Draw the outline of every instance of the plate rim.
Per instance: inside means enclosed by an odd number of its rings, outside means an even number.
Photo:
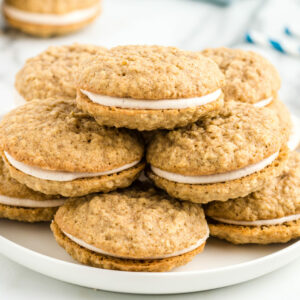
[[[134,272],[102,269],[84,265],[66,261],[46,255],[25,247],[0,235],[0,246],[2,245],[12,247],[19,251],[24,252],[32,256],[36,256],[40,259],[64,266],[87,270],[93,270],[93,272],[98,272],[104,274],[117,274],[124,277],[131,276],[139,276],[158,279],[163,278],[177,278],[182,277],[211,275],[217,273],[236,272],[248,267],[258,266],[262,263],[268,263],[268,261],[284,256],[288,253],[296,251],[300,246],[300,240],[295,240],[292,244],[285,247],[284,248],[261,257],[248,261],[228,266],[220,267],[207,270],[196,270],[176,272]],[[6,257],[27,268],[36,271],[25,263],[18,261],[12,257],[14,255],[9,255],[8,251],[5,251],[5,247],[0,247],[0,253]],[[288,263],[295,259],[300,256],[300,251],[294,255],[293,255],[288,259]],[[40,272],[46,276],[54,278],[50,275]],[[266,272],[260,275],[262,275],[269,272]],[[284,266],[287,263],[283,263]],[[276,269],[281,266],[274,268]]]

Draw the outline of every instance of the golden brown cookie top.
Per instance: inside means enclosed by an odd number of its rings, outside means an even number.
[[[36,56],[27,60],[27,61],[21,70],[16,75],[15,87],[19,94],[28,101],[33,99],[60,98],[67,99],[65,98],[76,99],[75,75],[77,71],[86,60],[92,56],[105,52],[106,49],[98,46],[74,44],[67,46],[50,46],[47,50]],[[37,1],[40,3],[44,5],[44,1]],[[27,1],[19,1],[23,3],[27,3]]]
[[[171,254],[195,245],[198,241],[206,236],[207,232],[207,224],[204,215],[203,210],[200,205],[184,202],[177,201],[161,191],[156,190],[149,186],[140,186],[136,185],[120,192],[114,192],[93,197],[90,201],[85,201],[81,199],[68,202],[59,209],[55,217],[55,221],[61,230],[89,244],[113,255],[135,258],[158,257],[156,256]]]
[[[48,170],[53,170],[71,172],[99,172],[111,170],[139,160],[143,157],[143,145],[136,133],[125,129],[108,128],[99,126],[93,118],[82,112],[77,109],[73,100],[60,100],[48,99],[43,101],[35,100],[31,101],[7,114],[0,123],[0,133],[1,149],[9,154],[16,160],[25,164],[42,168]]]
[[[216,62],[224,74],[227,83],[223,89],[224,95],[224,99],[228,101],[231,100],[249,103],[255,103],[269,98],[275,96],[280,87],[280,77],[275,67],[266,59],[260,55],[254,52],[237,49],[231,49],[222,47],[218,48],[206,49],[201,52],[203,55],[210,58]]]
[[[227,103],[218,115],[205,118],[197,122],[186,127],[177,129],[173,131],[162,131],[155,135],[150,142],[147,151],[147,161],[153,166],[166,171],[186,175],[207,175],[227,172],[235,170],[257,163],[279,151],[286,139],[286,132],[280,125],[277,115],[271,110],[267,108],[257,108],[250,104],[232,101]]]
[[[101,56],[91,58],[89,63],[87,63],[79,73],[78,84],[79,88],[98,94],[110,96],[140,99],[171,99],[197,97],[203,96],[216,91],[224,85],[224,77],[222,73],[214,62],[198,53],[190,51],[184,51],[173,47],[153,46],[142,46],[132,45],[130,46],[120,46],[113,48],[105,54],[105,59]]]
[[[213,202],[206,207],[206,214],[211,217],[221,218],[230,220],[243,221],[252,221],[273,219],[300,213],[300,154],[297,152],[291,152],[288,162],[282,174],[278,177],[273,179],[269,185],[264,187],[262,190],[252,193],[246,197],[234,199],[224,202]]]
[[[39,192],[37,192],[20,183],[11,177],[7,168],[6,168],[4,163],[2,159],[0,157],[0,195],[16,198],[23,199],[27,199],[39,201],[47,200],[51,200],[63,198],[62,196],[58,195],[46,195]]]
[[[76,10],[85,9],[98,4],[101,0],[87,0],[83,1],[79,0],[42,0],[44,1],[36,0],[5,0],[4,3],[10,5],[20,10],[29,11],[27,12],[36,13],[61,14],[68,13]]]

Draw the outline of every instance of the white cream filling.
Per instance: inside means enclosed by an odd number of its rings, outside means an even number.
[[[300,214],[297,214],[293,215],[287,216],[280,218],[266,220],[248,221],[239,221],[212,217],[213,219],[222,223],[230,224],[234,225],[251,226],[256,226],[271,225],[275,225],[282,224],[286,222],[289,222],[294,221],[300,219]]]
[[[135,161],[131,163],[124,165],[121,167],[107,171],[101,172],[89,173],[67,172],[61,171],[45,170],[41,168],[27,165],[23,163],[16,160],[6,152],[4,152],[7,159],[11,165],[20,171],[26,174],[40,179],[54,181],[71,181],[79,178],[83,178],[100,176],[114,174],[130,168],[138,164],[140,161]]]
[[[181,255],[192,251],[199,247],[204,243],[205,243],[207,239],[209,236],[209,230],[207,226],[207,228],[206,234],[204,237],[197,241],[197,243],[185,249],[178,251],[175,252],[171,254],[161,255],[162,256],[148,257],[135,258],[131,257],[120,256],[113,254],[112,254],[101,249],[91,245],[87,243],[82,240],[75,237],[63,231],[63,232],[69,239],[73,241],[77,244],[87,249],[100,254],[118,258],[125,259],[144,259],[142,260],[151,259],[162,259]]]
[[[259,102],[252,104],[256,107],[264,107],[271,103],[273,99],[271,96],[270,98],[268,98],[264,100],[259,101]]]
[[[28,199],[23,199],[5,196],[4,195],[0,195],[0,204],[11,206],[16,206],[34,208],[44,208],[57,207],[62,205],[66,201],[63,199],[46,200],[40,201]]]
[[[296,117],[292,115],[291,117],[292,121],[292,131],[290,137],[289,136],[288,146],[291,151],[296,150],[300,143],[300,120]]]
[[[194,176],[190,176],[182,175],[165,171],[155,167],[151,166],[152,171],[158,176],[174,182],[190,184],[208,184],[213,183],[224,182],[237,179],[244,177],[261,170],[272,163],[277,157],[279,153],[279,151],[265,159],[259,162],[240,169],[224,173],[216,174],[212,175]]]
[[[3,7],[4,12],[6,13],[8,17],[21,21],[26,22],[33,24],[57,25],[67,25],[81,22],[87,20],[91,18],[97,14],[99,10],[99,4],[95,6],[85,9],[77,10],[69,13],[61,14],[55,14],[35,13],[29,12],[22,10],[20,10],[10,5],[4,4]]]
[[[137,109],[151,109],[155,110],[164,109],[182,109],[192,107],[200,106],[212,102],[216,100],[220,97],[221,93],[221,89],[218,89],[217,91],[201,97],[191,98],[174,99],[152,100],[142,100],[127,98],[122,98],[106,96],[93,93],[85,90],[80,91],[87,96],[92,102],[102,105],[106,106],[110,106],[122,108]]]
[[[24,103],[28,103],[27,102],[23,96],[15,89],[14,90],[13,95],[14,103],[16,106],[20,106],[26,104]]]

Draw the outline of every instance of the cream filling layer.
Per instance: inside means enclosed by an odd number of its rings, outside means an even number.
[[[268,98],[264,100],[259,101],[259,102],[252,104],[256,107],[264,107],[271,103],[273,99],[271,96],[270,98]]]
[[[212,217],[213,219],[222,223],[236,225],[246,226],[250,226],[277,225],[282,224],[286,222],[289,222],[294,221],[300,219],[300,214],[296,214],[294,215],[286,216],[281,218],[271,219],[266,220],[248,221],[239,221]]]
[[[272,163],[276,159],[280,152],[278,151],[267,158],[255,164],[250,165],[240,169],[224,173],[216,174],[212,175],[194,176],[190,176],[182,175],[175,173],[168,172],[155,167],[151,166],[152,171],[158,176],[174,182],[190,184],[209,184],[213,183],[224,182],[241,178],[257,172],[261,170]]]
[[[57,25],[67,25],[81,22],[90,19],[98,13],[100,6],[99,4],[95,6],[85,9],[77,10],[69,13],[61,14],[55,14],[35,13],[29,12],[22,10],[20,10],[10,5],[4,4],[3,9],[7,16],[17,20],[33,24]]]
[[[16,160],[6,152],[4,152],[7,159],[11,165],[20,171],[26,174],[40,179],[54,181],[71,181],[80,178],[96,177],[99,176],[108,175],[120,172],[130,168],[138,164],[141,161],[135,161],[131,163],[124,165],[121,167],[107,171],[101,172],[90,173],[68,172],[60,171],[46,170],[38,167],[30,166]]]
[[[16,106],[20,106],[26,104],[24,103],[28,103],[27,102],[23,96],[15,89],[14,90],[13,95],[14,103]]]
[[[192,107],[200,106],[212,102],[216,100],[220,97],[221,93],[221,89],[219,89],[214,92],[207,95],[201,97],[191,98],[172,99],[154,100],[142,100],[127,98],[122,98],[106,96],[97,94],[81,89],[81,92],[89,98],[93,102],[101,105],[108,106],[123,108],[132,109],[150,109],[154,110],[167,109],[182,109]]]
[[[127,256],[120,256],[113,254],[112,254],[101,249],[91,245],[87,243],[82,240],[75,237],[63,231],[64,234],[71,240],[77,244],[87,249],[100,254],[113,257],[124,259],[141,259],[145,260],[158,259],[162,259],[181,255],[192,251],[204,244],[209,236],[209,230],[207,226],[207,229],[206,234],[204,237],[197,241],[197,243],[185,249],[178,251],[175,252],[171,254],[149,257],[141,257],[139,258]]]
[[[291,151],[296,150],[300,143],[300,120],[295,116],[291,115],[292,123],[292,131],[287,144],[289,148]]]
[[[44,208],[57,207],[63,205],[65,201],[64,199],[45,200],[41,201],[34,200],[28,199],[23,199],[5,196],[4,195],[0,195],[0,204],[11,206],[27,207],[32,208]]]

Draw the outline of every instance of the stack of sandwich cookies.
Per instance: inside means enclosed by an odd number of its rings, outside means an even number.
[[[0,134],[2,154],[11,176],[21,183],[26,185],[32,189],[47,194],[54,195],[58,194],[67,197],[80,196],[96,192],[107,192],[115,189],[129,186],[138,176],[145,166],[142,160],[144,147],[138,135],[125,129],[106,128],[100,126],[89,116],[76,109],[74,100],[61,100],[47,99],[43,101],[34,100],[14,110],[4,117],[0,125]]]
[[[2,159],[0,159],[0,218],[8,219],[27,222],[51,221],[59,206],[65,202],[65,198],[57,195],[46,195],[32,190],[22,184],[11,178],[7,169]]]
[[[300,237],[300,154],[296,152],[291,152],[288,163],[283,172],[279,177],[275,178],[261,190],[242,198],[232,199],[226,202],[213,202],[207,205],[206,210],[206,214],[210,217],[209,224],[210,230],[212,235],[236,244],[256,243],[260,244],[279,243],[284,243],[296,238]]]
[[[171,129],[191,123],[213,111],[217,111],[223,106],[223,95],[221,89],[224,84],[224,77],[222,73],[214,62],[198,53],[189,51],[183,51],[176,48],[157,46],[119,46],[108,51],[104,56],[94,57],[80,70],[78,78],[78,85],[77,104],[79,108],[93,116],[99,124],[115,127],[123,127],[140,130]]]
[[[15,105],[22,105],[28,101],[35,99],[43,100],[48,98],[63,99],[76,99],[76,92],[75,75],[82,64],[89,58],[104,53],[106,49],[98,46],[76,44],[65,46],[53,46],[49,48],[35,57],[28,59],[22,69],[17,73],[15,81]]]
[[[80,199],[66,202],[58,211],[52,223],[51,228],[58,243],[75,259],[84,264],[107,269],[114,269],[126,271],[153,271],[157,272],[166,271],[185,264],[202,251],[209,233],[203,210],[200,205],[175,200],[163,192],[150,187],[135,185],[125,190],[94,196],[88,201]]]
[[[225,201],[231,198],[243,196],[260,189],[274,177],[280,174],[287,159],[286,132],[280,127],[278,117],[272,110],[265,108],[259,109],[249,104],[237,102],[227,102],[221,112],[216,116],[208,117],[186,127],[167,132],[160,132],[151,140],[147,150],[147,160],[150,166],[147,172],[150,179],[159,187],[165,190],[173,197],[198,203],[205,203],[215,200]]]
[[[100,0],[72,1],[74,0],[46,0],[42,1],[30,0],[4,0],[3,11],[7,22],[13,27],[32,35],[44,37],[66,34],[78,30],[91,23],[100,13]]]
[[[268,107],[276,112],[280,120],[281,126],[290,131],[292,127],[292,123],[289,111],[283,102],[278,99],[278,93],[281,83],[280,77],[276,69],[268,60],[257,53],[251,51],[247,51],[239,49],[231,49],[222,47],[218,48],[207,49],[201,52],[205,56],[210,58],[216,62],[226,78],[226,84],[223,89],[225,101],[238,101],[252,104],[257,107]]]

